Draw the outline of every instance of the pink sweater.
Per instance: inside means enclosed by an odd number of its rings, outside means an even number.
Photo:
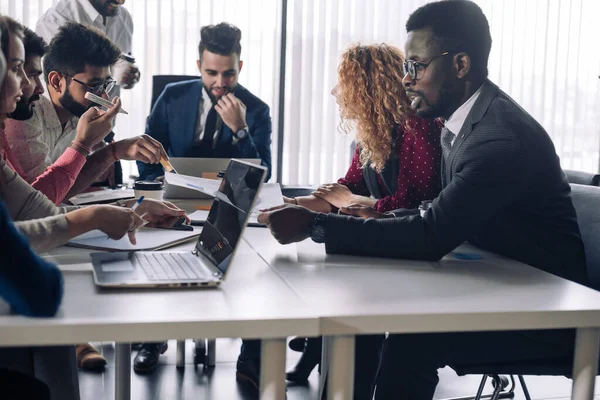
[[[80,153],[69,146],[61,156],[40,175],[33,181],[32,187],[41,192],[52,201],[56,205],[61,203],[73,185],[79,173],[86,162],[86,158]],[[4,159],[9,167],[15,171],[23,180],[28,181],[27,177],[4,137],[4,132],[2,129],[0,141],[3,145],[0,149],[0,154]]]

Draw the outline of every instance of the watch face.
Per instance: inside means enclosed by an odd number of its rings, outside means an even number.
[[[246,137],[247,133],[248,133],[246,129],[242,129],[236,132],[236,136],[238,139],[242,139]]]

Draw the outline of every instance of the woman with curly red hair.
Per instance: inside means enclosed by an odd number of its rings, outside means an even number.
[[[421,201],[435,198],[441,189],[440,172],[441,149],[440,144],[440,126],[432,120],[425,120],[416,116],[410,107],[410,102],[402,85],[404,56],[398,48],[384,44],[372,45],[353,45],[343,53],[338,70],[338,83],[332,91],[340,108],[341,126],[344,131],[355,130],[357,144],[350,168],[344,177],[336,183],[323,185],[313,192],[312,196],[286,198],[286,203],[297,204],[319,212],[329,212],[355,203],[371,207],[380,213],[401,208],[416,208]]]
[[[357,144],[351,165],[345,176],[336,183],[322,185],[309,196],[284,199],[286,203],[297,204],[319,212],[328,212],[358,204],[369,207],[381,213],[401,208],[417,208],[421,201],[435,199],[441,190],[440,167],[441,158],[440,135],[441,127],[434,120],[425,120],[415,115],[402,85],[404,56],[398,48],[384,44],[370,45],[352,45],[343,53],[338,70],[338,83],[332,91],[340,108],[341,126],[344,131],[355,130]],[[293,339],[291,347],[304,348],[303,355],[295,367],[285,375],[288,380],[296,382],[306,381],[311,372],[320,360],[320,338],[308,339],[302,344],[303,338]]]

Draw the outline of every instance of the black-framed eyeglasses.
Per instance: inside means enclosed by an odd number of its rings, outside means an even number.
[[[110,93],[115,86],[116,82],[113,78],[108,79],[104,82],[97,85],[90,85],[75,78],[71,76],[63,74],[65,76],[85,87],[87,91],[100,97],[104,92]]]
[[[403,70],[404,74],[409,76],[413,80],[418,80],[422,78],[427,67],[436,59],[444,56],[449,54],[449,52],[445,52],[429,59],[429,61],[425,63],[420,61],[408,60],[404,61],[403,66]]]

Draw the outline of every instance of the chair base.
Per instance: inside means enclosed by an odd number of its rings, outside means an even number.
[[[516,385],[515,380],[513,375],[510,375],[508,379],[503,375],[483,375],[477,394],[474,396],[469,396],[450,398],[443,400],[476,400],[487,399],[496,400],[501,399],[514,398]],[[518,375],[518,379],[524,393],[526,400],[531,400],[529,392],[524,379],[522,375]],[[494,392],[487,394],[482,393],[488,378],[492,378],[492,384],[494,388]],[[506,390],[509,385],[509,378],[510,380],[510,387]]]
[[[202,365],[206,368],[211,368],[216,366],[216,339],[207,339],[203,338],[194,340],[195,347],[194,352],[194,359],[193,363],[195,367]],[[177,340],[177,353],[176,364],[177,368],[184,368],[185,364],[185,340]]]

